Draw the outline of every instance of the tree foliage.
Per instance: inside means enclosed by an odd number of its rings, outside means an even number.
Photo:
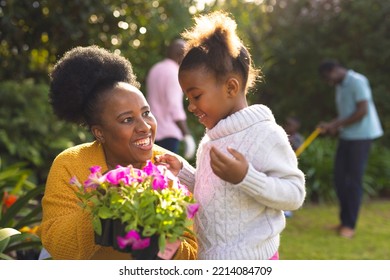
[[[259,86],[256,95],[251,97],[254,102],[260,102],[269,105],[277,115],[278,120],[282,122],[287,115],[295,115],[302,119],[305,131],[312,130],[319,121],[332,119],[335,115],[334,96],[334,90],[323,83],[319,78],[317,69],[320,62],[326,58],[336,58],[348,67],[367,76],[372,86],[374,99],[378,109],[385,130],[390,129],[390,119],[384,114],[390,110],[390,102],[387,97],[390,92],[390,81],[387,76],[390,71],[390,2],[378,0],[367,1],[363,0],[297,0],[285,1],[266,0],[262,1],[253,1],[244,5],[239,1],[232,1],[229,9],[236,17],[243,38],[249,45],[256,64],[262,68],[264,73],[264,80]]]
[[[165,45],[174,37],[178,37],[184,26],[192,20],[188,9],[192,4],[192,0],[171,1],[167,0],[152,1],[134,0],[130,1],[116,0],[82,0],[57,1],[43,0],[2,0],[0,4],[0,56],[1,76],[5,79],[21,79],[33,77],[38,80],[47,80],[47,73],[50,68],[63,53],[73,47],[90,45],[95,44],[120,53],[129,58],[134,65],[139,75],[143,77],[149,66],[164,54]]]
[[[337,58],[347,66],[367,76],[371,83],[383,124],[386,130],[390,128],[390,119],[383,114],[390,109],[390,100],[386,98],[390,90],[390,81],[387,76],[390,70],[390,2],[379,0],[262,0],[206,1],[207,5],[199,5],[205,1],[187,0],[174,1],[164,0],[145,1],[141,0],[122,1],[124,0],[85,1],[71,0],[59,4],[58,1],[40,0],[2,0],[0,4],[0,74],[3,79],[21,79],[32,77],[37,80],[47,81],[47,74],[50,68],[63,53],[74,46],[95,44],[120,53],[131,60],[142,84],[151,65],[164,56],[165,48],[171,39],[178,37],[181,32],[192,24],[191,16],[197,12],[196,7],[201,7],[201,12],[219,9],[227,10],[236,18],[240,35],[245,43],[249,46],[256,65],[263,70],[264,79],[249,98],[254,102],[265,103],[272,108],[281,123],[288,114],[298,115],[303,121],[305,130],[311,130],[319,121],[331,118],[335,116],[333,90],[320,81],[317,72],[318,65],[323,58]]]

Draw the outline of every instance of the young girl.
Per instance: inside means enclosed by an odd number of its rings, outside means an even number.
[[[278,251],[280,235],[285,226],[285,219],[282,210],[295,210],[301,206],[305,197],[304,176],[297,166],[297,160],[284,131],[275,121],[270,109],[262,105],[247,106],[246,94],[255,79],[256,72],[253,68],[250,55],[236,34],[236,22],[221,11],[197,18],[195,27],[183,34],[187,41],[187,50],[179,71],[179,79],[181,86],[189,101],[188,110],[193,113],[206,128],[206,133],[199,146],[197,153],[197,170],[169,155],[164,155],[159,161],[168,164],[173,172],[179,175],[182,182],[193,188],[194,196],[200,204],[199,211],[195,219],[195,227],[199,244],[198,258],[203,259],[278,259]]]

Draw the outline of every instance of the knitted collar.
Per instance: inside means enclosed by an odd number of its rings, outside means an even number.
[[[275,119],[271,111],[267,106],[263,105],[252,105],[241,110],[231,115],[226,118],[219,121],[216,126],[211,129],[206,131],[206,133],[209,137],[212,140],[224,137],[237,132],[244,130],[258,122],[269,121],[275,122]]]

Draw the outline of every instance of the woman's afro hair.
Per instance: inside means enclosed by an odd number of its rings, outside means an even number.
[[[115,54],[97,46],[89,46],[87,47],[76,47],[65,53],[61,59],[56,63],[50,75],[51,80],[50,89],[50,102],[56,115],[61,119],[79,124],[90,125],[96,118],[96,107],[101,93],[105,90],[115,86],[119,82],[125,82],[139,88],[139,84],[136,79],[130,62],[122,56]]]

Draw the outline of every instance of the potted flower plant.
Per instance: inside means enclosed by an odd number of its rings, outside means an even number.
[[[95,242],[103,246],[111,246],[115,249],[124,252],[130,252],[135,257],[141,259],[154,258],[158,252],[165,250],[167,242],[172,243],[181,239],[185,231],[191,232],[192,219],[198,209],[198,205],[191,194],[164,165],[155,165],[149,160],[143,169],[137,169],[130,166],[125,167],[121,166],[102,174],[100,166],[94,166],[90,168],[90,174],[87,180],[82,184],[74,176],[70,183],[78,188],[77,194],[81,201],[81,206],[91,213],[93,226],[95,234]]]

